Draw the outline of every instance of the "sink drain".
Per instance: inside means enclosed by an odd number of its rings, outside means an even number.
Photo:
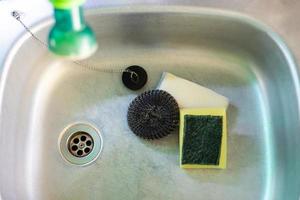
[[[100,132],[96,128],[89,124],[83,123],[77,123],[69,126],[64,130],[60,136],[59,141],[59,149],[63,159],[67,161],[72,164],[79,165],[83,166],[89,164],[97,159],[100,154],[102,150],[103,142]]]
[[[92,138],[90,134],[86,133],[87,132],[79,131],[81,132],[74,133],[70,138],[68,141],[68,148],[71,154],[77,157],[84,157],[88,155],[93,149],[94,143]]]

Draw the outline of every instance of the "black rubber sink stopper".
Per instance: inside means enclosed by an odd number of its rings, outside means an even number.
[[[144,86],[147,82],[148,78],[147,73],[142,67],[136,65],[126,68],[125,70],[122,74],[122,81],[124,85],[128,88],[132,90],[138,90],[144,87]]]
[[[179,119],[179,109],[178,105],[176,101],[170,94],[165,91],[161,90],[150,90],[152,91],[147,91],[136,97],[131,103],[128,109],[127,117],[128,125],[134,134],[145,139],[159,139],[164,137],[171,133],[178,127]]]

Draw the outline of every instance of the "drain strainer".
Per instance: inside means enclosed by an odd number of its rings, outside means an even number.
[[[86,133],[88,132],[78,131],[80,132],[75,133],[69,138],[68,143],[68,148],[71,154],[77,157],[84,157],[88,155],[93,149],[94,143],[93,139],[90,134]]]
[[[65,160],[72,164],[79,165],[85,165],[89,164],[97,159],[100,154],[102,150],[103,142],[100,132],[93,126],[89,124],[83,123],[77,123],[67,127],[62,133],[59,139],[59,149],[62,156]]]

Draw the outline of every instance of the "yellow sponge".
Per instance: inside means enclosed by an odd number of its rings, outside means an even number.
[[[195,109],[181,109],[180,112],[180,168],[215,168],[226,169],[227,140],[226,110],[227,108],[199,108]]]

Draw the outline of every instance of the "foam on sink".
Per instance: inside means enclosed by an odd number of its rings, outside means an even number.
[[[88,115],[98,128],[101,132],[103,137],[103,150],[101,155],[96,162],[97,168],[94,172],[92,180],[94,179],[98,181],[97,184],[101,183],[101,187],[106,188],[106,193],[114,194],[116,190],[126,199],[136,199],[140,192],[145,198],[154,196],[146,191],[160,191],[160,188],[164,188],[165,192],[160,192],[156,194],[159,199],[176,199],[175,195],[177,191],[173,184],[180,182],[180,178],[173,174],[180,174],[177,161],[178,153],[178,134],[172,134],[160,140],[154,141],[149,141],[141,139],[131,132],[127,124],[127,110],[130,103],[137,95],[127,95],[129,96],[117,97],[104,101],[100,102],[87,110]],[[129,185],[132,187],[125,187]],[[96,175],[97,179],[94,178]]]

